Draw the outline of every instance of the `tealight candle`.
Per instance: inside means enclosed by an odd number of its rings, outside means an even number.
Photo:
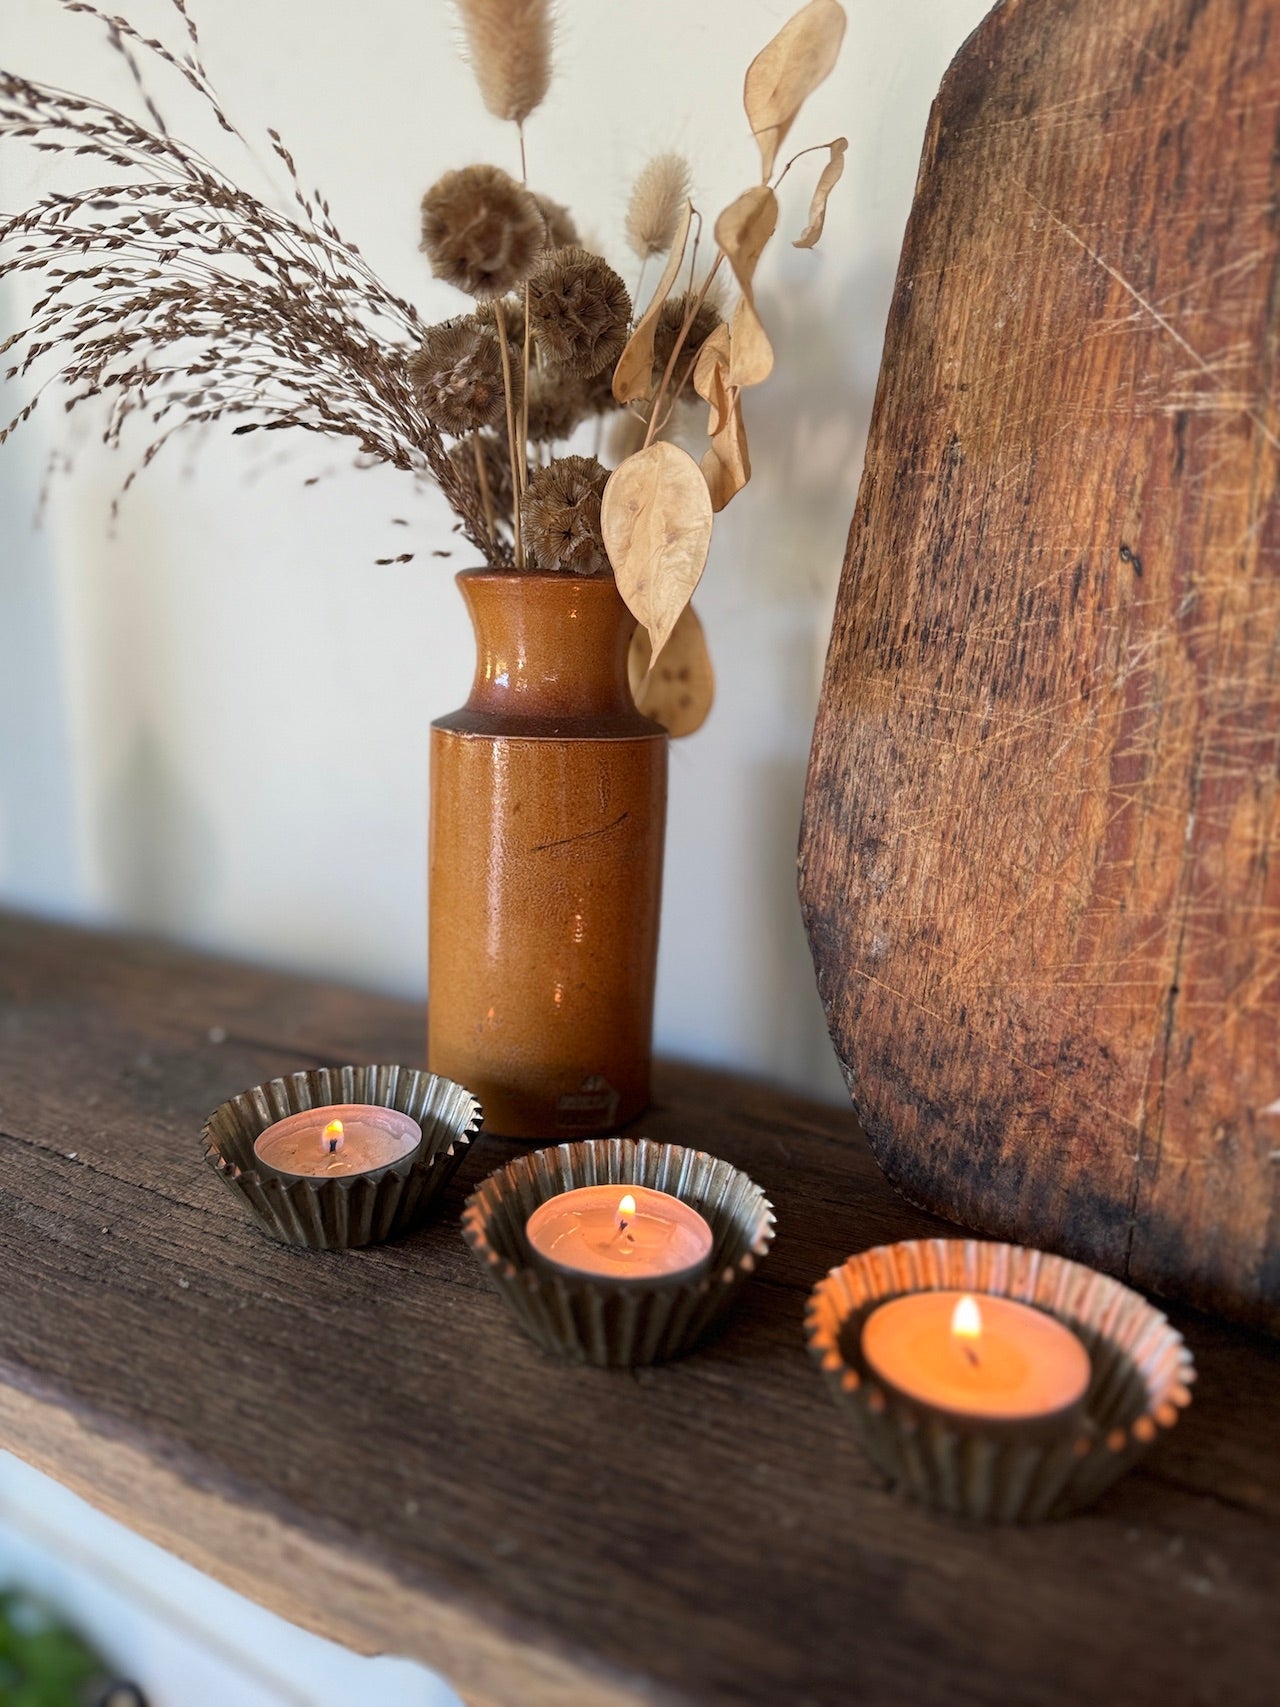
[[[254,1156],[260,1163],[280,1174],[326,1178],[349,1176],[382,1169],[410,1155],[422,1142],[422,1129],[412,1117],[383,1105],[351,1104],[307,1109],[267,1127],[254,1142]]]
[[[1092,1368],[1086,1347],[1072,1331],[1046,1312],[1003,1297],[939,1290],[902,1295],[874,1309],[862,1328],[861,1347],[866,1366],[884,1385],[908,1399],[958,1417],[998,1423],[1070,1422],[1079,1408],[1088,1389]]]
[[[533,1251],[548,1265],[573,1273],[626,1282],[691,1280],[710,1263],[713,1240],[711,1228],[703,1216],[676,1196],[641,1186],[612,1184],[583,1187],[557,1195],[540,1205],[527,1219],[526,1234]]]

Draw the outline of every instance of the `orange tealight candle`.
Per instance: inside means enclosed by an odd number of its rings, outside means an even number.
[[[1003,1297],[944,1290],[909,1294],[884,1303],[869,1315],[862,1329],[861,1348],[867,1368],[886,1387],[914,1403],[963,1418],[996,1423],[1067,1422],[1078,1412],[1088,1389],[1092,1368],[1086,1347],[1070,1329],[1042,1310]]]

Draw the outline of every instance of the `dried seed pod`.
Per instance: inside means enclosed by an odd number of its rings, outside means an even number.
[[[653,357],[655,387],[659,383],[680,333],[691,301],[687,293],[664,302],[655,327]],[[681,347],[675,374],[691,373],[696,358],[706,341],[723,322],[717,305],[709,301],[702,301],[694,312],[692,323]]]
[[[505,399],[499,340],[495,330],[471,315],[428,328],[419,351],[409,359],[409,374],[415,393],[429,419],[440,429],[451,434],[461,435],[505,421]]]
[[[553,249],[579,245],[580,239],[576,225],[568,208],[545,195],[535,191],[533,197],[543,217],[546,229],[546,246]]]
[[[595,375],[582,382],[583,411],[584,417],[611,414],[619,407],[612,391],[612,365],[606,365]]]
[[[528,433],[531,440],[544,443],[566,440],[591,411],[587,402],[586,382],[567,376],[551,376],[535,371],[530,377],[528,403]]]
[[[646,440],[647,422],[639,415],[629,410],[620,410],[610,425],[605,444],[606,453],[614,467],[620,466],[629,457],[642,449]]]
[[[516,358],[521,357],[524,338],[525,316],[523,294],[505,296],[477,304],[474,317],[483,324],[497,327],[499,307],[508,344]]]
[[[447,173],[422,197],[422,248],[430,260],[434,274],[480,301],[491,300],[524,283],[546,245],[546,224],[534,196],[502,169],[489,165],[476,165]]]
[[[594,457],[571,456],[554,460],[531,477],[523,498],[521,514],[526,548],[539,568],[581,574],[593,574],[608,569],[600,522],[601,499],[609,474]]]
[[[549,251],[529,280],[527,290],[531,328],[541,350],[566,372],[589,378],[616,361],[627,341],[631,311],[630,296],[620,276],[599,257],[577,246]]]

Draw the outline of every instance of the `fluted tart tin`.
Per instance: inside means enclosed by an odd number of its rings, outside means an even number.
[[[995,1523],[1027,1523],[1065,1516],[1090,1504],[1140,1457],[1189,1403],[1195,1372],[1191,1351],[1163,1314],[1132,1289],[1075,1261],[1017,1246],[969,1239],[932,1239],[880,1246],[850,1258],[816,1285],[809,1299],[805,1325],[808,1350],[867,1454],[892,1483],[925,1504],[957,1517]],[[1026,1426],[964,1415],[913,1400],[880,1379],[863,1352],[863,1328],[880,1305],[916,1294],[951,1291],[1008,1300],[1045,1312],[1082,1341],[1091,1366],[1083,1404],[1057,1427]]]
[[[246,1201],[265,1231],[286,1244],[318,1250],[339,1250],[377,1243],[400,1236],[422,1223],[482,1125],[479,1101],[461,1085],[427,1071],[398,1065],[352,1065],[311,1069],[259,1084],[222,1103],[210,1116],[202,1131],[205,1159],[225,1183]],[[304,1111],[351,1104],[379,1105],[407,1116],[420,1128],[420,1143],[394,1162],[371,1171],[315,1177],[281,1172],[259,1162],[254,1143],[268,1127]]]
[[[572,1361],[605,1368],[646,1365],[686,1355],[731,1306],[742,1284],[768,1253],[773,1236],[774,1212],[760,1187],[731,1164],[690,1148],[643,1139],[613,1138],[568,1143],[520,1156],[484,1180],[468,1200],[462,1222],[463,1235],[519,1324],[543,1349]],[[698,1213],[710,1225],[712,1242],[709,1263],[694,1277],[618,1279],[558,1268],[542,1259],[531,1245],[526,1230],[530,1215],[554,1198],[585,1187],[606,1185],[668,1193]]]

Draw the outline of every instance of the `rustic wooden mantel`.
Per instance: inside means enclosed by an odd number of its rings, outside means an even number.
[[[414,1005],[202,958],[192,953],[0,915],[0,1280],[0,1439],[23,1456],[201,1567],[301,1623],[358,1647],[417,1655],[486,1707],[631,1707],[639,1702],[754,1707],[1004,1707],[1120,1698],[1129,1703],[1272,1703],[1280,1665],[1280,1360],[1274,1345],[1198,1317],[1181,1318],[1202,1369],[1196,1403],[1170,1439],[1089,1515],[1038,1531],[975,1531],[936,1520],[887,1493],[847,1432],[803,1355],[800,1326],[807,1287],[851,1250],[938,1227],[887,1188],[846,1114],[703,1069],[665,1066],[647,1133],[712,1149],[748,1169],[773,1195],[780,1225],[776,1249],[719,1341],[684,1363],[634,1375],[576,1370],[551,1362],[515,1332],[457,1234],[461,1199],[510,1148],[483,1138],[458,1179],[442,1220],[397,1246],[318,1258],[271,1245],[199,1157],[201,1117],[230,1091],[308,1063],[420,1057],[422,1014]]]

